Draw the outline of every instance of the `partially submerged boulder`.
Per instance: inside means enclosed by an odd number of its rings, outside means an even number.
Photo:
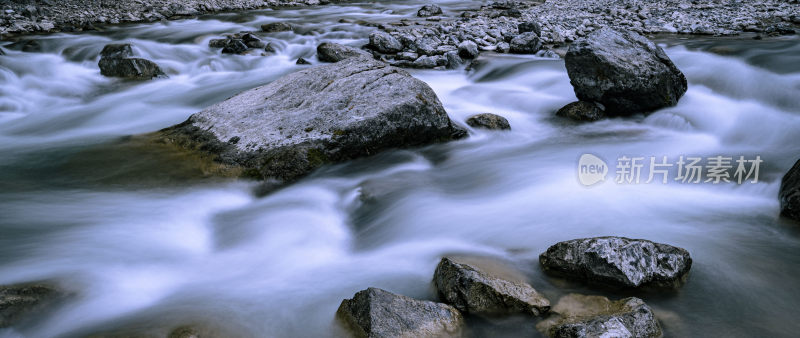
[[[636,337],[638,338],[661,337],[661,328],[651,308],[638,298],[632,297],[616,301],[610,301],[607,297],[570,294],[561,298],[551,310],[551,316],[537,324],[537,329],[548,336],[556,338],[597,337]]]
[[[149,79],[166,76],[157,64],[149,60],[133,57],[133,52],[130,44],[107,44],[101,52],[101,58],[98,64],[102,75],[109,77],[117,77],[133,79]]]
[[[495,114],[487,113],[483,113],[481,114],[473,115],[467,119],[466,123],[470,126],[474,128],[480,128],[492,130],[510,130],[511,128],[509,123],[507,119],[501,116]]]
[[[358,292],[350,299],[343,300],[336,313],[336,317],[357,337],[460,337],[463,324],[463,317],[456,309],[448,305],[429,301],[419,300],[396,294],[377,288],[369,288]]]
[[[271,22],[273,23],[262,24],[261,26],[261,30],[265,32],[278,32],[289,31],[293,30],[293,28],[291,24],[283,22]]]
[[[635,288],[643,286],[665,287],[666,288],[680,286],[688,275],[692,262],[689,252],[681,248],[640,239],[632,239],[621,237],[597,237],[571,240],[557,243],[541,254],[539,260],[542,267],[546,272],[595,284],[626,288]]]
[[[0,328],[9,327],[16,324],[26,316],[31,315],[43,310],[64,296],[64,293],[53,286],[43,283],[23,283],[25,284],[4,285],[0,287]]]
[[[467,133],[451,121],[432,89],[406,72],[370,58],[358,57],[289,74],[269,84],[243,92],[191,116],[187,121],[154,133],[156,141],[199,152],[201,156],[210,154],[217,162],[242,170],[238,175],[292,181],[305,175],[324,164],[338,162],[374,154],[385,149],[418,146],[461,138]]]
[[[641,113],[648,113],[661,108],[674,106],[687,89],[687,80],[662,49],[650,40],[634,32],[626,31],[622,32],[606,28],[594,32],[570,45],[565,57],[565,64],[576,95],[581,101],[599,102],[604,105],[608,114],[614,116],[628,116]]]
[[[443,12],[440,6],[439,6],[435,4],[427,4],[429,5],[425,5],[418,10],[417,15],[419,17],[428,17],[437,15],[441,15]]]
[[[566,105],[558,110],[556,113],[557,116],[568,118],[575,121],[586,122],[590,122],[599,120],[605,117],[604,109],[596,103],[584,101],[576,101]]]
[[[317,56],[320,61],[325,62],[337,62],[352,57],[367,56],[371,56],[368,52],[352,47],[330,42],[324,42],[317,46]]]
[[[467,40],[461,42],[458,46],[458,55],[463,58],[468,59],[472,59],[476,58],[479,54],[478,46],[475,42]]]
[[[515,276],[509,273],[498,273],[499,268],[494,265],[490,268],[482,267],[472,262],[445,257],[439,263],[434,274],[434,282],[440,298],[445,302],[452,305],[461,311],[468,313],[484,315],[497,315],[521,313],[537,316],[549,310],[550,304],[548,300],[538,292],[520,276]]]
[[[796,220],[800,220],[800,160],[798,160],[790,170],[783,176],[779,192],[779,196],[781,212],[781,216]]]

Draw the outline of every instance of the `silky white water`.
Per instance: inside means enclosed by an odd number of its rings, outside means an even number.
[[[689,80],[689,90],[676,106],[642,117],[576,124],[554,117],[554,111],[575,99],[562,59],[484,54],[489,63],[475,70],[411,70],[435,90],[452,119],[462,125],[472,114],[490,112],[507,117],[513,129],[507,133],[471,129],[468,139],[416,149],[394,150],[352,162],[324,167],[300,182],[261,198],[252,194],[257,182],[207,178],[179,163],[171,163],[149,152],[119,147],[121,137],[167,128],[213,103],[307,66],[294,65],[299,56],[320,64],[313,55],[318,43],[329,40],[359,47],[374,28],[337,21],[342,18],[382,23],[412,16],[422,2],[365,3],[216,15],[176,21],[120,26],[103,31],[30,37],[41,45],[41,52],[23,52],[8,44],[0,61],[0,284],[53,279],[75,294],[53,311],[22,327],[0,330],[0,337],[78,337],[100,332],[150,329],[162,333],[182,324],[202,323],[242,337],[302,337],[335,335],[334,313],[341,300],[370,285],[417,298],[436,299],[430,283],[435,266],[442,255],[454,253],[490,255],[510,262],[528,276],[533,285],[554,301],[567,291],[642,298],[655,309],[667,336],[791,336],[797,333],[800,298],[800,232],[797,224],[777,218],[780,178],[800,156],[800,39],[794,37],[762,40],[657,38]],[[643,238],[687,248],[695,260],[687,284],[676,292],[615,294],[544,276],[538,266],[538,254],[557,241],[603,235]],[[621,156],[723,156],[762,158],[758,183],[686,184],[616,184],[613,171],[606,182],[588,188],[578,183],[576,162],[583,153],[597,154],[611,165]],[[157,62],[170,77],[141,83],[101,77],[97,64],[100,49],[111,42],[132,42],[137,55]],[[261,24],[285,19],[301,27],[295,32],[261,34],[279,48],[275,55],[222,55],[207,42],[223,33],[256,30]],[[523,319],[493,322],[475,319],[469,326],[473,336],[536,335],[534,321]],[[450,12],[476,3],[441,3]]]

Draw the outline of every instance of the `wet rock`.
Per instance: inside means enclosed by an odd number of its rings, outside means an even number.
[[[634,288],[643,286],[666,287],[666,288],[680,286],[688,275],[692,262],[689,252],[681,248],[640,239],[632,239],[621,237],[594,237],[560,242],[548,248],[539,258],[541,266],[546,272],[591,283],[626,288]]]
[[[190,326],[183,326],[177,328],[173,330],[168,334],[167,338],[203,338],[203,336],[198,329]]]
[[[5,55],[6,55],[5,51],[1,48],[0,49],[0,56]]]
[[[357,337],[461,337],[463,318],[455,308],[444,304],[414,299],[376,288],[369,288],[358,292],[350,299],[343,300],[336,313],[336,318]]]
[[[400,52],[402,53],[398,53],[395,57],[396,60],[403,60],[412,61],[416,60],[419,56],[419,54],[412,52]]]
[[[604,111],[601,107],[594,103],[583,101],[576,101],[566,105],[558,110],[556,113],[557,116],[568,118],[576,121],[587,122],[597,121],[605,117]]]
[[[467,119],[466,123],[470,126],[474,128],[481,128],[493,130],[510,130],[511,128],[509,123],[507,119],[501,116],[495,114],[487,113],[483,113],[481,114],[473,115]]]
[[[416,59],[410,66],[414,68],[429,69],[433,68],[447,65],[447,60],[445,56],[439,55],[430,56],[424,55]]]
[[[520,54],[534,54],[540,50],[542,46],[542,42],[535,32],[528,32],[520,34],[512,39],[509,44],[510,44],[510,52]]]
[[[261,25],[261,30],[265,32],[278,32],[289,31],[293,30],[293,29],[292,25],[284,22],[272,22],[274,23],[269,23]]]
[[[416,49],[417,53],[424,55],[437,55],[442,53],[437,49],[440,45],[441,41],[437,38],[429,36],[424,36],[414,41],[414,45]]]
[[[382,31],[376,31],[371,33],[369,37],[369,47],[379,52],[384,53],[395,53],[399,52],[403,50],[403,44],[396,38],[390,34]]]
[[[447,68],[450,69],[456,69],[460,67],[464,64],[464,60],[459,56],[457,52],[453,51],[445,53],[445,57],[447,61]]]
[[[151,79],[155,77],[159,77],[166,76],[157,64],[149,60],[131,57],[133,54],[132,49],[130,44],[110,44],[105,46],[101,53],[101,58],[98,64],[102,75],[109,77],[118,77],[132,79]]]
[[[768,35],[773,35],[771,36],[780,35],[792,35],[796,33],[795,29],[792,27],[788,25],[773,25],[768,27],[763,31]]]
[[[248,50],[249,47],[247,45],[242,39],[228,39],[223,47],[221,52],[224,54],[239,54],[243,53]]]
[[[427,4],[429,5],[425,5],[418,10],[417,15],[417,16],[422,17],[428,17],[437,15],[441,15],[443,12],[441,8],[437,5],[433,4]]]
[[[51,305],[65,295],[55,287],[41,283],[27,283],[25,284],[4,285],[0,286],[0,328],[10,327],[26,317],[43,310],[49,305]]]
[[[660,337],[662,332],[659,323],[650,307],[645,304],[641,299],[633,297],[627,298],[617,301],[610,301],[607,297],[597,296],[588,296],[576,294],[570,294],[562,297],[559,301],[551,310],[551,316],[536,325],[537,329],[550,337],[557,338],[590,337]]]
[[[493,316],[497,315],[521,313],[537,316],[548,311],[550,306],[549,301],[519,276],[502,275],[496,272],[497,269],[489,263],[484,262],[483,266],[495,268],[481,268],[478,264],[456,260],[456,258],[443,258],[438,265],[434,274],[434,283],[438,291],[439,297],[446,303],[452,305],[461,311],[468,313]]]
[[[480,54],[476,42],[466,40],[461,42],[458,46],[458,55],[465,59],[473,59],[475,58]]]
[[[796,220],[800,220],[800,160],[798,160],[790,170],[783,176],[779,192],[779,196],[781,212],[781,216]]]
[[[297,65],[310,65],[311,63],[305,59],[301,57],[302,58],[298,58],[296,62]]]
[[[243,92],[193,115],[185,122],[158,132],[154,136],[157,141],[178,146],[212,156],[216,162],[241,170],[239,175],[265,179],[272,178],[292,182],[324,164],[338,162],[374,154],[388,148],[412,147],[464,137],[465,131],[451,122],[432,89],[426,84],[403,71],[367,57],[353,57],[336,63],[310,68],[287,75],[266,85]]]
[[[520,34],[524,33],[531,32],[535,33],[537,36],[541,36],[541,27],[539,23],[531,21],[527,21],[529,22],[523,22],[518,25],[518,31]]]
[[[676,105],[679,99],[687,89],[687,82],[685,76],[672,62],[662,49],[646,38],[634,32],[622,32],[605,28],[595,32],[571,45],[565,57],[565,62],[569,77],[579,100],[602,103],[608,114],[614,116],[627,116],[640,113],[647,113],[662,108]]]
[[[320,61],[325,62],[337,62],[348,58],[355,57],[371,56],[368,52],[355,48],[335,43],[324,42],[317,46],[317,56]]]
[[[224,48],[228,41],[228,39],[210,39],[209,42],[208,46],[211,48]]]

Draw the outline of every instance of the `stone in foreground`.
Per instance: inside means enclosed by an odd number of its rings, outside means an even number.
[[[132,58],[133,52],[130,44],[110,44],[105,46],[101,53],[101,58],[98,64],[102,75],[109,77],[117,77],[133,79],[151,79],[155,77],[160,77],[165,75],[158,65],[152,61],[140,58]]]
[[[434,274],[434,283],[438,291],[439,297],[445,302],[452,305],[461,311],[468,313],[493,316],[498,315],[521,313],[537,316],[548,311],[550,307],[549,301],[524,280],[524,278],[502,270],[500,266],[484,263],[481,268],[476,263],[444,257],[439,263]]]
[[[460,337],[464,318],[456,309],[448,305],[429,301],[418,300],[376,288],[369,288],[356,293],[353,298],[343,300],[336,313],[336,317],[357,337]]]
[[[607,114],[614,116],[628,116],[641,113],[647,113],[666,107],[674,106],[687,89],[687,81],[684,75],[673,63],[663,50],[650,40],[634,32],[622,32],[604,28],[594,32],[570,45],[565,57],[565,64],[576,95],[580,101],[600,102],[606,109]]]
[[[800,160],[798,160],[790,170],[783,176],[780,187],[779,196],[781,211],[781,216],[796,220],[800,220]]]
[[[688,275],[692,262],[689,252],[681,248],[640,239],[632,239],[621,237],[598,237],[571,240],[558,243],[548,248],[539,258],[542,268],[547,272],[573,279],[585,281],[589,283],[626,288],[635,288],[643,286],[650,286],[668,288],[680,286]]]
[[[347,58],[363,56],[372,56],[365,51],[355,48],[335,43],[324,42],[317,46],[317,56],[320,61],[325,62],[338,62]]]
[[[374,154],[389,148],[412,147],[464,137],[466,132],[451,121],[434,92],[428,85],[402,70],[370,58],[349,58],[340,62],[306,69],[282,77],[269,84],[243,92],[193,115],[185,122],[160,131],[153,135],[158,142],[197,152],[200,157],[211,155],[216,162],[239,171],[232,170],[231,175],[294,181],[326,163],[334,163]]]
[[[501,116],[495,114],[487,113],[483,113],[481,114],[473,115],[467,119],[466,123],[470,126],[474,128],[480,128],[492,130],[510,130],[511,128],[509,123],[507,119]]]
[[[610,301],[607,297],[570,294],[561,298],[551,311],[551,316],[536,325],[537,329],[550,337],[557,338],[602,337],[635,337],[648,338],[661,336],[661,328],[652,310],[641,299],[633,297],[627,298],[617,301]]]
[[[582,122],[591,122],[599,120],[605,117],[605,114],[603,109],[595,103],[583,101],[577,101],[568,104],[561,108],[556,113],[557,116],[563,117]]]
[[[27,284],[20,284],[0,286],[0,329],[14,325],[26,316],[41,310],[56,301],[63,296],[62,292],[48,285],[40,283],[31,283]]]

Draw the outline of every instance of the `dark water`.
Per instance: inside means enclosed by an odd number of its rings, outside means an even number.
[[[672,293],[634,292],[655,309],[667,336],[796,336],[800,301],[800,227],[777,218],[779,177],[800,157],[800,39],[692,39],[657,37],[689,80],[689,90],[678,105],[648,116],[576,125],[551,117],[556,109],[575,99],[562,60],[522,56],[488,55],[489,64],[475,71],[411,71],[434,88],[453,120],[462,124],[472,113],[493,112],[507,117],[514,131],[502,133],[473,130],[467,140],[418,149],[393,151],[350,163],[323,168],[307,179],[262,199],[251,194],[257,183],[212,178],[179,155],[136,147],[119,138],[167,127],[210,104],[298,69],[295,59],[302,56],[317,64],[313,51],[321,40],[361,46],[373,27],[338,22],[341,18],[382,23],[412,16],[421,2],[363,3],[209,16],[198,19],[115,27],[99,32],[39,36],[42,52],[10,51],[0,58],[0,284],[56,278],[77,294],[55,311],[29,325],[0,332],[8,337],[70,337],[111,330],[163,331],[184,323],[207,323],[242,337],[334,336],[333,315],[341,300],[370,285],[417,298],[434,298],[430,282],[435,265],[443,254],[459,253],[494,256],[516,266],[554,302],[565,292],[603,293],[542,275],[538,267],[537,255],[556,241],[600,235],[619,235],[668,243],[689,249],[695,262],[686,286]],[[758,184],[615,184],[612,179],[587,189],[578,182],[576,171],[577,158],[588,152],[612,162],[621,156],[759,156],[763,159]],[[96,56],[107,42],[133,42],[137,53],[160,64],[171,78],[147,82],[122,82],[100,76]],[[257,29],[262,23],[287,19],[302,27],[297,31],[263,35],[280,48],[273,56],[230,56],[208,48],[207,41],[223,33]],[[497,322],[472,321],[473,335],[537,335],[529,319],[515,318]],[[447,11],[476,7],[477,2],[442,3]],[[615,298],[632,294],[602,293]]]

